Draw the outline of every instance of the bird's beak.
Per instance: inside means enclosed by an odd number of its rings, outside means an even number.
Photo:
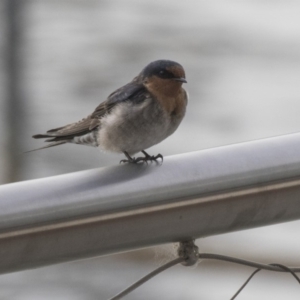
[[[173,80],[178,81],[183,83],[187,83],[186,79],[182,77],[178,78],[173,78]]]

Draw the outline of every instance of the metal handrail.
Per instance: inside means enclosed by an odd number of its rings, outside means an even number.
[[[300,218],[300,133],[283,136],[222,147],[166,157],[162,165],[153,163],[148,165],[120,165],[35,180],[4,185],[0,187],[0,249],[1,253],[0,274],[79,259],[135,249],[160,244],[185,240],[293,220]]]

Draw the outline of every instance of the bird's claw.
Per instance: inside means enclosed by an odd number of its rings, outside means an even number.
[[[120,162],[120,164],[123,163],[137,163],[135,159],[136,158],[131,158],[133,159],[124,159],[120,160],[119,164]]]
[[[157,162],[157,159],[161,159],[161,164],[163,161],[163,156],[160,154],[158,154],[155,156],[145,155],[147,156],[140,158],[143,159],[145,162],[150,161],[152,162],[153,161]]]
[[[123,159],[120,161],[120,165],[122,163],[131,163],[136,164],[141,162],[144,163],[148,164],[148,161],[152,162],[153,161],[157,162],[158,159],[161,159],[161,164],[163,161],[163,156],[160,154],[155,155],[157,156],[152,156],[145,152],[145,151],[141,151],[143,152],[145,156],[143,157],[141,157],[133,158],[128,155],[127,158],[129,159]]]

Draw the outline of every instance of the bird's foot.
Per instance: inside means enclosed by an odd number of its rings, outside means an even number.
[[[140,157],[137,158],[131,157],[127,159],[124,159],[120,160],[120,164],[123,163],[128,163],[137,164],[140,160],[141,162]]]
[[[144,163],[148,164],[148,161],[152,162],[153,161],[157,162],[158,159],[161,159],[161,164],[163,161],[163,157],[161,154],[155,155],[157,156],[152,156],[148,154],[148,153],[143,150],[144,151],[140,151],[146,156],[142,157],[139,157],[135,158],[130,156],[125,150],[124,153],[127,158],[120,161],[120,163],[131,163],[136,164],[141,162]]]
[[[141,158],[137,158],[131,157],[126,151],[122,152],[124,153],[127,158],[128,159],[123,159],[120,161],[120,165],[122,163],[131,163],[135,164],[139,162],[140,161],[139,159]]]
[[[161,164],[163,161],[163,156],[160,154],[155,155],[157,156],[152,156],[147,153],[147,152],[143,150],[142,152],[145,156],[146,157],[141,157],[141,159],[147,163],[148,161],[152,162],[153,161],[157,162],[158,159],[161,159]]]

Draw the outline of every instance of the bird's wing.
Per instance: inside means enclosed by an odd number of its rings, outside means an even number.
[[[99,119],[107,113],[109,113],[114,106],[122,102],[131,100],[132,101],[142,100],[140,99],[140,95],[146,92],[145,87],[140,83],[139,83],[137,78],[134,79],[134,80],[118,89],[109,95],[106,101],[100,104],[95,110],[92,114],[91,117],[92,119],[95,118]]]
[[[106,101],[102,102],[95,110],[92,114],[85,118],[75,123],[69,124],[65,126],[52,129],[48,131],[44,134],[38,134],[33,136],[33,138],[52,138],[45,141],[49,142],[67,140],[71,139],[76,136],[80,136],[88,133],[101,124],[101,117],[110,112],[113,107],[118,104],[122,102],[130,100],[133,101],[142,101],[145,94],[145,89],[143,85],[135,78],[133,81],[122,87],[110,94]]]
[[[60,137],[64,139],[71,139],[75,136],[83,135],[89,132],[90,130],[90,126],[92,121],[91,116],[88,116],[80,121],[61,127],[52,129],[48,131],[44,134],[38,134],[33,136],[33,138],[41,138],[56,137]],[[57,140],[59,139],[55,139],[55,141]]]

